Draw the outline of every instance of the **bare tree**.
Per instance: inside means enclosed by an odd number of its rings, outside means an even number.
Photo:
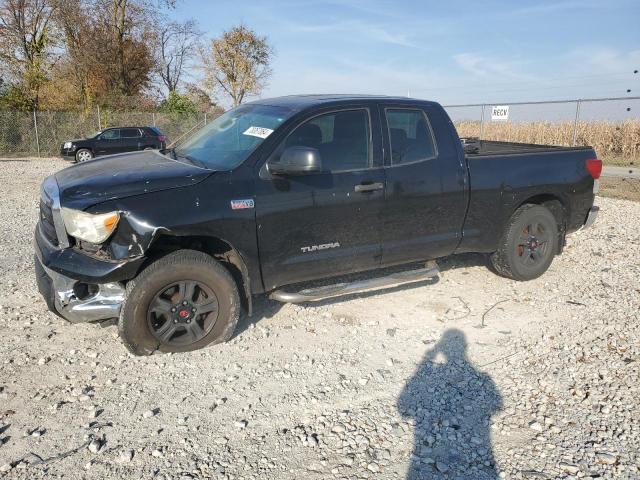
[[[184,72],[187,62],[194,56],[197,43],[200,33],[194,20],[189,20],[184,22],[171,22],[160,26],[158,33],[158,44],[157,54],[158,74],[169,92],[176,91]]]
[[[53,26],[51,21],[54,8],[50,0],[0,0],[0,62],[10,74],[14,82],[18,83],[23,92],[24,108],[37,108],[40,89],[45,80],[54,41]]]
[[[202,63],[200,67],[204,72],[204,86],[211,90],[220,90],[230,97],[234,106],[241,104],[247,95],[258,95],[265,86],[267,81],[271,74],[270,66],[273,55],[273,50],[267,42],[266,37],[258,35],[253,31],[241,25],[224,32],[220,38],[212,40],[208,48],[202,49],[200,55]]]
[[[72,83],[85,108],[90,108],[94,91],[91,79],[91,74],[94,69],[95,56],[91,47],[94,37],[90,20],[91,16],[87,10],[87,5],[81,0],[59,0],[54,18],[63,36],[66,49],[66,54],[58,66],[62,71],[62,76],[71,77]]]

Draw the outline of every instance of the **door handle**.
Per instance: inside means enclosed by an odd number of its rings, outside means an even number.
[[[357,192],[369,192],[379,190],[383,190],[384,186],[382,182],[376,182],[374,183],[370,183],[355,185],[354,189],[356,193]]]

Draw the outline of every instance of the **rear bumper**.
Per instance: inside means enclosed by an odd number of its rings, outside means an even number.
[[[592,206],[589,211],[586,218],[585,222],[582,228],[588,228],[594,224],[596,220],[599,213],[600,208],[597,206]]]
[[[104,320],[118,317],[124,297],[125,291],[124,285],[118,282],[94,285],[90,291],[87,285],[49,269],[43,266],[37,255],[34,260],[37,285],[39,291],[44,298],[48,307],[51,311],[72,323],[89,322]]]

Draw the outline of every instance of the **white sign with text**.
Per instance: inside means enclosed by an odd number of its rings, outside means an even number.
[[[509,112],[509,106],[507,105],[505,106],[493,106],[492,108],[491,117],[492,121],[504,121],[508,120]]]

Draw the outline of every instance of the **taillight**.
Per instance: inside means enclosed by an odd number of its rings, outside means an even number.
[[[166,136],[162,135],[161,135],[157,137],[160,142],[165,142],[166,140]]]
[[[586,163],[586,167],[589,172],[593,178],[595,180],[599,179],[602,169],[602,161],[598,159],[587,159],[585,163]]]

